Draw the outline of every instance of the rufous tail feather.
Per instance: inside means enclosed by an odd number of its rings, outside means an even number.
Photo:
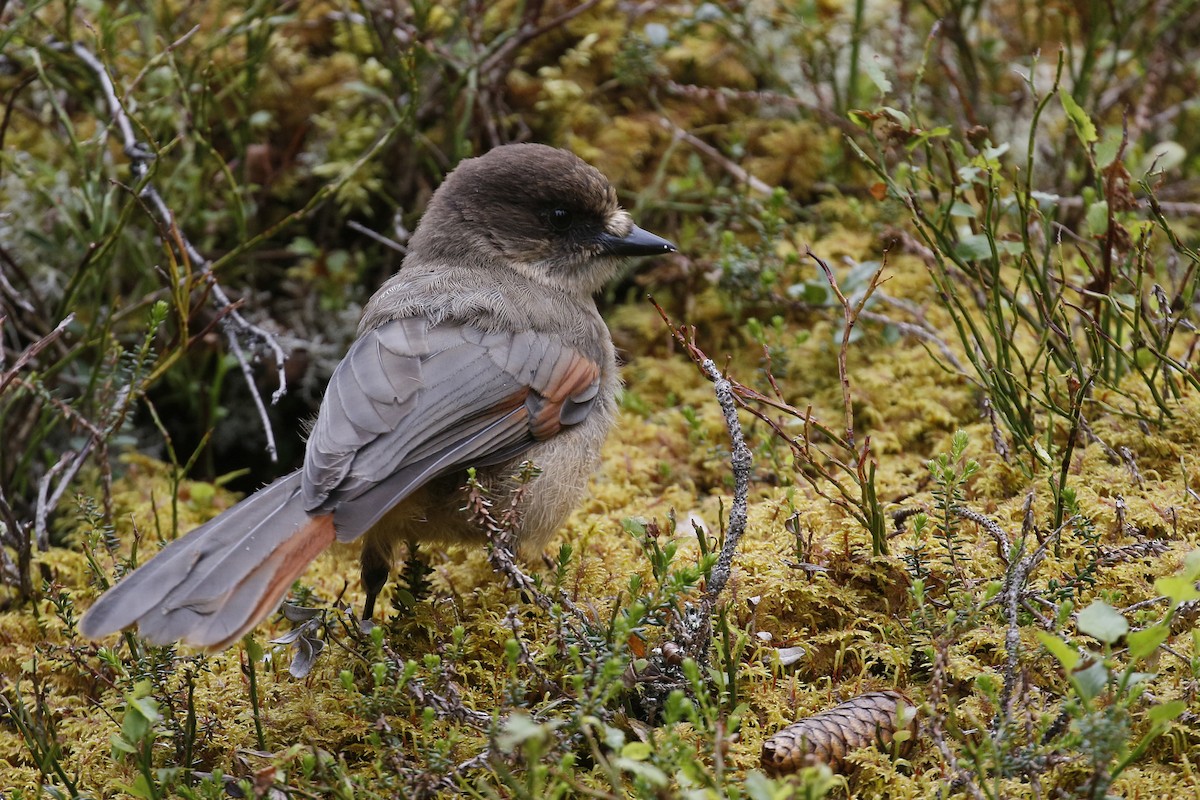
[[[304,511],[300,495],[300,472],[294,472],[255,493],[224,513],[170,544],[99,598],[80,621],[80,632],[94,640],[136,624],[142,637],[157,645],[178,641],[212,650],[228,647],[272,612],[309,563],[336,539],[332,513],[312,516]]]

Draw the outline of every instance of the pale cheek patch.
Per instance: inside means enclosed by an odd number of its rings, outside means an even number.
[[[634,224],[632,219],[629,213],[623,209],[619,209],[612,214],[608,218],[605,226],[608,233],[618,237],[623,238],[627,236],[633,228]]]

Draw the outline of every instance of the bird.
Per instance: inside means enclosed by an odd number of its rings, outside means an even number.
[[[212,652],[228,648],[270,615],[313,560],[335,542],[361,541],[361,580],[366,594],[362,619],[370,620],[401,543],[485,543],[488,535],[466,513],[468,468],[488,493],[512,492],[526,461],[537,467],[516,497],[515,545],[524,555],[540,552],[581,500],[616,415],[619,378],[612,337],[596,306],[595,295],[621,272],[624,258],[675,252],[674,244],[635,225],[606,176],[569,151],[535,143],[506,144],[460,162],[435,190],[413,235],[403,263],[365,305],[353,344],[333,371],[306,441],[304,464],[163,548],[101,595],[80,620],[80,633],[94,641],[136,624],[139,636],[153,644],[182,643]]]

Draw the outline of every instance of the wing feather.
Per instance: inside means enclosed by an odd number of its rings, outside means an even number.
[[[309,440],[302,480],[303,505],[309,513],[332,512],[339,540],[348,541],[363,533],[397,503],[433,477],[456,469],[500,463],[516,456],[535,443],[587,418],[599,394],[600,366],[563,343],[559,337],[534,331],[490,332],[455,323],[432,324],[421,318],[394,320],[360,337],[334,372]]]

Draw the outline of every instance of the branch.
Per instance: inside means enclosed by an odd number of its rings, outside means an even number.
[[[867,302],[880,283],[880,279],[887,266],[887,250],[879,267],[875,270],[857,302],[852,303],[841,291],[831,267],[807,246],[804,253],[818,264],[843,309],[844,323],[838,357],[838,366],[839,378],[842,389],[845,425],[845,440],[850,449],[854,449],[853,406],[851,388],[847,364],[849,344],[854,327]]]
[[[11,368],[0,373],[0,395],[4,392],[7,387],[16,377],[21,368],[61,335],[74,319],[75,315],[71,313],[59,323],[54,330],[47,334],[24,350],[15,360]],[[3,351],[0,349],[0,367],[3,367]],[[0,315],[0,330],[2,330],[5,317]]]
[[[209,287],[222,320],[221,324],[258,411],[267,442],[267,450],[273,462],[278,458],[273,430],[249,362],[242,348],[241,337],[245,337],[267,348],[275,359],[279,386],[272,396],[272,403],[277,402],[286,393],[285,352],[271,333],[247,320],[238,312],[218,281],[213,270],[213,262],[201,255],[179,228],[173,213],[147,178],[155,153],[143,142],[139,141],[106,69],[97,57],[80,43],[73,43],[70,49],[95,75],[105,96],[113,122],[120,133],[124,151],[130,160],[130,169],[139,188],[137,196],[147,203],[161,229],[172,232],[172,236],[163,236],[164,243],[170,246],[170,238],[180,248],[193,268],[198,270]]]
[[[735,482],[734,496],[723,546],[710,576],[706,596],[709,606],[714,605],[729,579],[734,555],[747,522],[749,478],[752,466],[752,456],[747,446],[737,413],[737,404],[746,405],[742,397],[747,388],[721,374],[713,361],[695,343],[695,330],[685,334],[685,328],[676,328],[660,305],[650,297],[651,302],[670,329],[672,335],[698,367],[713,382],[718,403],[721,408],[731,440],[731,461]]]
[[[774,188],[752,175],[743,168],[723,155],[719,150],[681,128],[668,118],[660,116],[660,126],[670,131],[675,139],[685,142],[703,155],[714,161],[738,181],[746,185],[752,190],[761,194],[770,195],[774,192]]]
[[[707,589],[707,600],[714,605],[730,577],[733,558],[747,522],[749,481],[752,464],[752,456],[746,444],[737,413],[731,382],[721,374],[712,360],[706,357],[699,365],[707,377],[714,382],[714,390],[729,432],[732,446],[730,459],[735,481],[734,497],[725,538],[717,563],[713,569]]]

